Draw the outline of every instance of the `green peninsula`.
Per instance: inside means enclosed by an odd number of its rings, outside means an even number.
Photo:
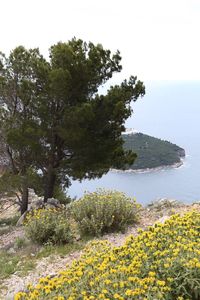
[[[130,150],[134,151],[137,155],[137,157],[133,165],[124,167],[126,169],[139,170],[156,168],[168,166],[178,166],[182,164],[181,158],[185,157],[185,150],[182,148],[168,141],[166,141],[141,133],[133,133],[129,134],[123,134],[124,143],[124,147],[126,150]]]

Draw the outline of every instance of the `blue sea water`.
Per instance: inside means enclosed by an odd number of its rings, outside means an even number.
[[[146,204],[156,199],[165,197],[179,200],[188,203],[200,200],[200,81],[172,81],[164,81],[160,82],[146,82],[146,95],[135,103],[133,103],[133,115],[126,121],[126,128],[133,128],[140,132],[147,134],[166,140],[168,140],[184,148],[186,152],[186,157],[183,165],[179,168],[167,168],[162,170],[145,173],[117,173],[109,172],[100,179],[92,180],[85,180],[81,182],[73,181],[68,193],[71,197],[79,197],[83,195],[84,191],[93,191],[99,188],[114,189],[125,192],[127,195],[135,197],[140,204]]]

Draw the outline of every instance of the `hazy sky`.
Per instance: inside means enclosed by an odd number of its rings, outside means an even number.
[[[59,41],[66,41],[75,36],[84,40],[99,43],[113,51],[119,49],[123,58],[122,62],[123,68],[122,76],[137,75],[139,79],[144,80],[162,79],[193,80],[200,80],[200,0],[96,0],[0,0],[1,15],[0,20],[1,35],[0,44],[0,50],[7,53],[16,46],[21,45],[28,47],[39,47],[43,54],[47,56],[49,47]]]

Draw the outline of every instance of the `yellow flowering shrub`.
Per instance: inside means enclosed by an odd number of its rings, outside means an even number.
[[[56,244],[67,243],[71,241],[73,237],[70,225],[65,210],[49,209],[38,209],[33,211],[32,211],[26,216],[25,225],[26,232],[28,236],[32,241],[37,243],[42,244],[49,242]]]
[[[107,232],[119,231],[123,231],[126,229],[127,225],[136,222],[138,209],[139,204],[127,197],[124,193],[116,191],[108,191],[101,189],[96,192],[90,193],[85,194],[83,198],[73,203],[71,209],[73,217],[77,223],[81,233],[84,234],[97,235],[95,236],[101,235]]]
[[[15,300],[39,300],[43,299],[50,300],[76,300],[115,299],[126,300],[130,299],[153,300],[161,299],[170,300],[200,300],[200,213],[194,212],[190,212],[182,216],[174,215],[163,224],[158,224],[145,231],[141,231],[137,237],[130,236],[122,246],[112,248],[108,242],[104,241],[92,242],[86,247],[85,251],[80,259],[73,262],[72,266],[61,272],[56,277],[51,277],[41,278],[36,286],[29,285],[26,292],[21,292],[15,295]]]

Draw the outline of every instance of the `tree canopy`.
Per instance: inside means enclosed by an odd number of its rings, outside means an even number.
[[[124,130],[124,123],[131,114],[131,102],[136,100],[145,93],[145,88],[142,82],[133,76],[119,85],[111,86],[104,95],[99,93],[99,88],[105,84],[114,74],[121,71],[121,57],[119,51],[113,54],[108,50],[104,49],[101,44],[86,43],[79,39],[74,38],[66,43],[60,42],[50,48],[49,59],[45,59],[40,53],[38,49],[32,49],[28,50],[21,46],[13,50],[8,57],[2,54],[0,58],[0,78],[1,128],[2,144],[10,160],[10,173],[21,176],[23,180],[20,184],[26,189],[30,187],[31,177],[38,178],[39,186],[43,192],[45,201],[54,195],[55,187],[64,188],[69,186],[70,178],[79,179],[100,177],[108,171],[110,167],[120,167],[124,165],[133,163],[136,154],[123,150],[123,141],[121,134]]]

